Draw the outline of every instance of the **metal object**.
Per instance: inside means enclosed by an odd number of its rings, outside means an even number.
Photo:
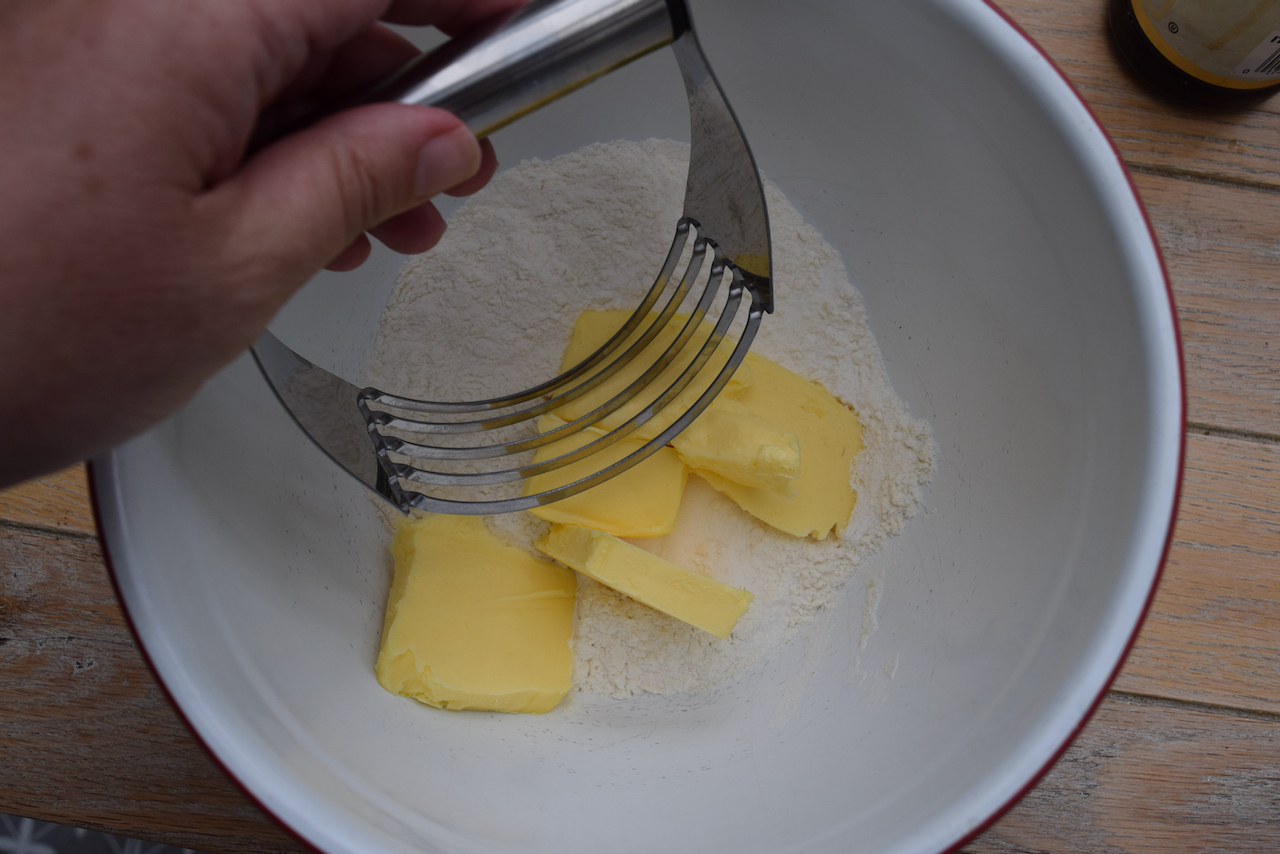
[[[773,311],[769,233],[762,186],[744,136],[698,45],[682,0],[535,0],[513,16],[465,42],[455,41],[414,61],[361,99],[435,105],[452,110],[480,137],[641,55],[670,44],[680,67],[688,95],[691,121],[691,155],[684,208],[670,251],[652,287],[625,325],[593,355],[556,378],[512,396],[472,402],[431,402],[403,398],[371,388],[360,389],[305,360],[267,331],[253,346],[253,355],[277,395],[305,432],[342,467],[405,512],[411,507],[434,512],[485,514],[526,509],[574,495],[632,467],[662,447],[696,418],[725,386],[750,347],[763,313]],[[497,484],[519,485],[526,479],[589,458],[642,427],[705,371],[715,375],[693,404],[638,450],[571,482],[529,495],[495,497],[484,488]],[[644,371],[618,395],[580,417],[539,433],[531,421],[589,392],[637,358],[673,320],[681,331]],[[554,458],[528,461],[537,450],[598,423],[636,398],[648,402],[625,422]],[[666,368],[688,363],[664,388],[654,384]],[[694,304],[681,327],[679,311],[687,299]]]

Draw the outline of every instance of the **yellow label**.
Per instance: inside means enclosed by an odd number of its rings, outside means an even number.
[[[1175,66],[1199,80],[1222,87],[1243,90],[1261,88],[1280,82],[1280,5],[1266,0],[1130,0],[1135,16],[1149,40]]]

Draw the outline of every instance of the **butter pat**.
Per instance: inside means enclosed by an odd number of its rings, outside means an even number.
[[[555,525],[548,535],[535,544],[539,550],[570,567],[636,600],[723,639],[728,637],[737,621],[746,611],[753,598],[752,594],[695,573],[608,534],[573,525]]]
[[[752,412],[739,401],[719,397],[692,424],[672,440],[672,445],[686,465],[696,470],[713,472],[728,480],[744,486],[775,490],[784,489],[801,471],[800,442],[794,434],[785,432],[772,422]],[[783,494],[795,494],[787,488]]]
[[[789,497],[772,489],[742,485],[713,470],[698,470],[698,474],[753,515],[777,529],[799,537],[825,538],[833,528],[839,531],[847,524],[857,497],[850,483],[852,464],[861,447],[861,427],[853,411],[820,386],[754,353],[748,353],[743,365],[750,365],[753,381],[736,398],[745,409],[777,425],[780,430],[793,434],[799,441],[802,464],[800,474],[787,483],[794,493]]]
[[[669,533],[674,526],[688,472],[678,454],[671,447],[664,447],[630,469],[576,495],[531,509],[531,513],[550,522],[580,525],[624,537],[656,537]],[[538,492],[569,483],[596,472],[642,447],[646,441],[627,436],[597,453],[553,471],[531,477],[525,482],[524,495]],[[603,432],[594,428],[585,429],[542,447],[535,454],[535,463],[570,452],[599,437]],[[544,415],[538,422],[539,432],[545,432],[565,422]]]
[[[396,567],[385,616],[382,643],[374,670],[384,689],[444,709],[469,709],[540,714],[553,709],[571,688],[572,654],[570,649],[577,581],[572,572],[501,543],[475,516],[438,515],[401,524],[391,545]]]
[[[555,414],[566,421],[575,419],[593,410],[619,394],[654,364],[675,339],[686,323],[687,315],[677,315],[670,320],[650,343],[625,366],[591,391],[557,409]],[[713,325],[703,322],[684,345],[679,354],[653,381],[626,404],[596,424],[608,431],[627,421],[666,390],[692,361],[712,331]],[[584,311],[576,321],[562,361],[562,370],[568,370],[591,355],[622,327],[632,312],[628,310]],[[725,364],[732,350],[732,341],[723,341],[699,372],[677,397],[630,435],[645,440],[653,438],[669,426],[697,400]],[[739,367],[720,396],[734,398],[750,380],[750,371]],[[640,339],[646,326],[642,325],[609,359],[615,358],[634,342]]]

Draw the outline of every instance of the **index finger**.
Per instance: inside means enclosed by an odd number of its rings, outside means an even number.
[[[496,17],[513,11],[524,5],[525,0],[393,0],[381,19],[389,23],[423,26],[434,26],[451,37],[457,36]]]

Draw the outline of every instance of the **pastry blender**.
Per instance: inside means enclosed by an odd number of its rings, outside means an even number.
[[[252,347],[254,357],[282,403],[310,438],[342,467],[403,511],[484,514],[526,509],[574,495],[638,464],[692,422],[727,384],[751,344],[763,314],[773,310],[769,232],[762,186],[743,133],[708,65],[694,33],[683,0],[534,0],[513,15],[468,38],[455,40],[414,60],[360,99],[434,105],[454,112],[480,137],[640,56],[670,44],[686,86],[691,126],[691,154],[684,205],[669,252],[649,290],[624,325],[589,357],[555,378],[513,395],[471,402],[423,401],[358,387],[309,362],[267,331]],[[638,359],[647,360],[637,378],[596,407],[572,420],[538,419],[591,392]],[[669,404],[685,408],[642,446],[620,458],[614,445],[657,416]],[[584,460],[571,477],[539,478],[555,486],[504,496],[498,483],[515,490],[532,478]],[[607,431],[598,425],[633,400],[645,405]],[[678,330],[666,348],[658,337],[668,327]],[[705,388],[690,405],[685,389]]]

